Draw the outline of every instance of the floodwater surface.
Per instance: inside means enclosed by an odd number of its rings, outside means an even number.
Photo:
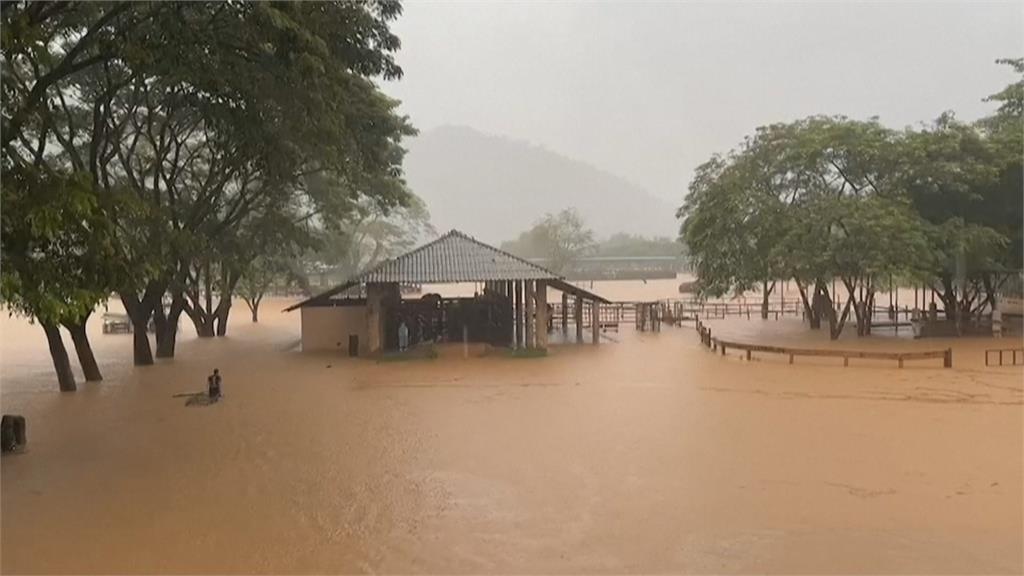
[[[933,349],[954,345],[954,370],[932,360],[897,369],[889,364],[797,359],[721,357],[702,348],[692,327],[664,327],[660,333],[609,332],[602,346],[555,346],[547,358],[517,359],[498,354],[464,359],[461,347],[445,348],[438,359],[385,363],[298,352],[299,315],[279,313],[283,300],[265,302],[260,324],[251,324],[243,306],[236,307],[228,337],[199,341],[184,321],[177,359],[142,368],[131,367],[131,336],[99,335],[98,318],[89,329],[107,380],[67,393],[57,393],[42,330],[14,317],[2,319],[2,411],[28,417],[29,450],[2,459],[2,572],[7,573],[651,573],[1020,573],[1024,568],[1022,503],[1022,374],[1020,368],[985,368],[980,356],[986,347],[1021,345],[1019,341],[916,341],[887,337],[843,341],[844,346]],[[711,321],[711,329],[753,341],[829,343],[791,319]],[[214,366],[224,374],[224,401],[210,406],[187,406],[184,394],[200,391]]]

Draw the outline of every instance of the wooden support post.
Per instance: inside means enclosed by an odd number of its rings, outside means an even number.
[[[794,360],[794,356],[795,355],[791,354],[789,356],[789,364],[793,364]]]
[[[502,282],[502,290],[507,302],[507,308],[509,313],[508,320],[510,322],[509,331],[509,335],[510,339],[509,343],[509,347],[514,349],[516,346],[515,323],[515,310],[513,297],[514,291],[514,283],[511,281]]]
[[[583,299],[577,295],[574,298],[574,316],[576,324],[576,339],[577,343],[583,343]]]
[[[952,368],[952,349],[948,347],[945,351],[944,360],[944,368]]]
[[[749,361],[751,360],[751,350],[748,349],[746,352],[746,360]]]
[[[844,355],[844,367],[848,367],[849,365],[849,357],[845,357]]]
[[[561,328],[564,340],[568,340],[568,319],[569,315],[568,298],[568,293],[562,291],[561,300]]]
[[[904,367],[904,361],[902,357],[899,357],[898,360],[898,368],[902,368],[901,369]]]
[[[524,327],[523,292],[524,288],[523,281],[514,281],[515,330],[515,347],[520,349],[525,346]]]
[[[897,284],[895,287],[894,300],[895,302],[894,306],[896,323],[895,324],[895,331],[898,335],[899,327],[899,287]]]
[[[591,312],[592,334],[592,343],[595,345],[599,344],[600,340],[600,302],[596,299],[591,301]]]
[[[536,348],[546,351],[548,342],[548,318],[547,295],[547,286],[546,282],[538,280],[535,285],[535,298],[536,320],[535,332],[536,334]]]
[[[366,351],[371,354],[382,350],[384,342],[384,322],[383,303],[385,295],[386,285],[369,282],[366,287],[367,298],[365,312],[367,341],[366,346]]]
[[[524,291],[525,311],[524,324],[525,322],[524,333],[524,347],[532,350],[535,346],[534,333],[536,328],[535,319],[535,286],[534,281],[526,281]]]

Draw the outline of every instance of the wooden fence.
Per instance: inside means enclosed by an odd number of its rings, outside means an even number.
[[[1024,364],[1024,348],[1006,348],[1002,349],[987,349],[985,352],[985,366],[1000,366],[1009,365],[1014,366],[1018,365],[1018,357]],[[1008,355],[1010,360],[1010,364],[1004,364],[1004,353]],[[994,359],[990,360],[996,354],[998,358],[998,365]]]
[[[952,368],[952,349],[948,348],[944,350],[913,352],[888,352],[793,348],[789,347],[749,344],[723,340],[712,336],[710,329],[697,319],[696,327],[702,343],[714,351],[720,351],[724,356],[728,349],[744,351],[747,360],[751,360],[753,352],[788,355],[790,364],[794,363],[794,358],[799,356],[814,357],[831,357],[842,358],[844,367],[849,365],[850,358],[889,360],[894,360],[898,362],[898,367],[903,368],[905,361],[942,359],[944,368]]]

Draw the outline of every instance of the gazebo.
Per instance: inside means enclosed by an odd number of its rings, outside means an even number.
[[[547,350],[551,328],[553,306],[548,303],[549,289],[561,292],[561,330],[567,340],[570,311],[573,318],[576,342],[584,342],[584,327],[589,319],[592,344],[600,341],[600,303],[610,303],[605,298],[567,282],[559,275],[543,267],[481,242],[457,230],[452,230],[437,239],[398,257],[386,260],[330,289],[289,307],[284,311],[301,310],[302,348],[307,351],[347,349],[349,355],[367,355],[398,348],[398,326],[404,322],[408,328],[412,344],[426,341],[479,342],[514,348]],[[470,297],[443,297],[429,292],[418,298],[403,298],[402,287],[453,283],[482,283],[483,290]]]

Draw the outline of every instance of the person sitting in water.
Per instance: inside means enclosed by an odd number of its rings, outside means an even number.
[[[221,385],[222,379],[219,373],[219,369],[214,369],[213,374],[208,377],[208,394],[211,401],[217,401],[221,396]]]

